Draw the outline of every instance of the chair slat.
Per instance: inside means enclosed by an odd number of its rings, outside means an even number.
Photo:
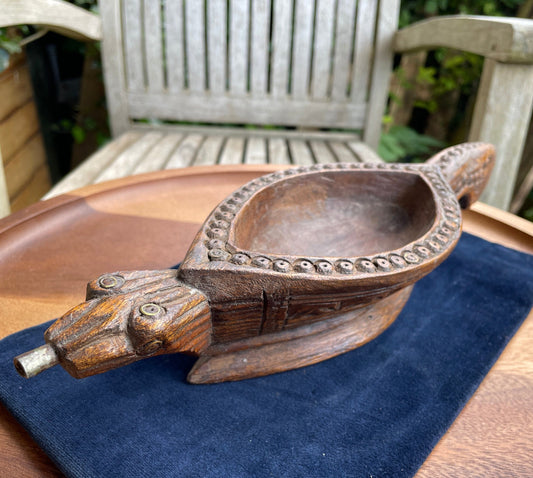
[[[205,57],[206,53],[205,44],[204,15],[203,2],[195,1],[186,1],[185,6],[186,26],[185,33],[187,73],[189,90],[193,92],[200,92],[205,90]]]
[[[225,144],[219,160],[219,164],[241,164],[243,160],[245,144],[245,138],[241,137],[229,137]]]
[[[317,163],[333,163],[337,161],[336,158],[328,147],[325,141],[315,140],[309,142],[310,147],[312,151],[314,157]]]
[[[333,37],[333,30],[335,19],[335,0],[318,0],[316,10],[314,52],[312,78],[312,97],[316,99],[327,99],[329,87]]]
[[[227,46],[226,23],[227,19],[226,4],[226,0],[210,0],[207,4],[207,15],[208,55],[208,77],[209,89],[214,93],[220,93],[225,91],[226,87],[226,60]]]
[[[371,148],[366,144],[362,142],[351,141],[346,143],[346,144],[356,156],[359,162],[363,162],[380,163],[384,162],[382,158]]]
[[[253,97],[249,95],[243,98],[236,98],[229,95],[191,94],[187,93],[170,97],[166,95],[129,93],[129,112],[131,116],[136,118],[159,117],[187,121],[234,123],[238,124],[243,122],[262,125],[275,124],[316,127],[322,127],[326,126],[330,128],[340,127],[354,129],[361,128],[364,124],[366,109],[366,104],[357,104],[347,101],[342,102],[293,100],[289,98],[279,99],[274,99],[269,96],[265,97]]]
[[[262,138],[253,137],[248,140],[246,149],[245,154],[244,163],[249,164],[265,164],[268,162],[267,159],[266,140]]]
[[[156,0],[122,0],[117,2],[124,14],[121,33],[124,37],[114,49],[107,49],[107,53],[117,51],[117,55],[139,36],[131,33],[126,17],[140,25],[141,51],[146,49],[145,62],[128,73],[121,78],[132,77],[131,88],[125,90],[120,83],[126,103],[124,110],[126,121],[147,118],[193,122],[236,124],[270,124],[303,128],[344,128],[365,130],[372,122],[372,130],[383,110],[385,63],[378,57],[390,47],[396,22],[398,0],[361,0],[358,9],[356,0],[187,0],[159,1],[159,13]],[[375,42],[367,50],[353,45],[366,31]],[[109,37],[112,22],[104,21],[104,37]],[[375,109],[369,95],[379,96],[380,104]],[[127,56],[123,63],[126,72],[133,69],[134,63],[128,64]],[[161,35],[154,34],[158,22],[163,24]],[[137,9],[146,16],[131,14]],[[159,71],[159,56],[164,57]],[[370,108],[373,112],[367,124]],[[377,79],[379,94],[374,86]]]
[[[141,35],[142,31],[142,21],[140,0],[131,0],[123,3],[123,32],[126,61],[127,89],[131,91],[143,91],[145,86],[142,56],[143,47]]]
[[[305,99],[308,95],[311,56],[312,34],[314,7],[313,2],[306,0],[296,0],[294,26],[294,40],[292,64],[292,96],[296,99]]]
[[[356,2],[352,0],[339,0],[337,9],[336,26],[336,34],[335,49],[333,59],[333,72],[331,96],[333,100],[345,100],[347,96],[347,87],[349,83],[350,70],[351,66],[351,54],[353,39],[356,9],[355,11]]]
[[[117,2],[101,1],[99,5],[102,22],[103,37],[101,45],[102,51],[102,65],[106,92],[107,106],[109,117],[111,132],[114,137],[118,137],[129,129],[130,125],[130,121],[127,102],[126,68],[124,55],[119,53],[124,51],[124,41],[122,29],[123,22],[121,4]]]
[[[121,153],[115,157],[114,161],[101,171],[94,181],[95,184],[103,181],[124,177],[131,174],[137,165],[149,152],[158,141],[163,137],[163,133],[151,132],[142,136]]]
[[[339,162],[360,162],[358,158],[344,143],[335,141],[329,141],[328,143],[334,154]]]
[[[113,162],[114,158],[126,150],[140,138],[142,137],[143,133],[139,132],[130,131],[123,134],[99,150],[64,178],[45,195],[42,199],[47,199],[87,185],[94,183],[96,178],[109,164]]]
[[[270,0],[256,0],[252,2],[251,22],[251,44],[250,53],[251,57],[250,72],[250,88],[254,95],[266,95],[268,83],[268,67],[269,57],[268,53],[269,49],[270,9],[271,9]]]
[[[195,166],[204,165],[213,165],[217,164],[217,161],[221,151],[225,138],[222,136],[208,136],[202,144],[195,156],[191,164]]]
[[[144,33],[145,59],[147,74],[148,88],[152,91],[159,92],[163,91],[164,87],[163,62],[162,40],[161,36],[162,32],[161,15],[161,5],[160,0],[144,0],[143,4],[144,16]]]
[[[249,2],[235,1],[230,1],[230,22],[229,45],[229,89],[233,95],[242,95],[247,91],[248,77],[248,52],[249,30]]]
[[[292,163],[299,165],[310,165],[315,164],[312,154],[306,142],[302,140],[289,140],[288,143]]]
[[[273,138],[268,140],[268,151],[269,163],[274,164],[289,164],[291,163],[288,151],[288,148],[286,140],[279,138]]]
[[[172,154],[165,166],[164,169],[171,169],[189,166],[193,160],[198,149],[204,139],[204,136],[192,134],[185,137],[180,143],[177,149]]]
[[[169,158],[178,145],[183,136],[182,134],[165,134],[141,160],[135,167],[132,172],[132,174],[146,173],[146,172],[157,171],[163,169]]]
[[[354,101],[359,102],[367,101],[368,85],[371,68],[373,36],[373,32],[376,19],[377,2],[374,0],[359,0],[358,4],[356,25],[355,40],[354,65],[352,75],[351,96]]]
[[[183,23],[183,4],[182,0],[175,0],[171,2],[169,1],[164,1],[165,41],[165,51],[168,91],[173,92],[182,91],[184,87],[184,46]]]
[[[396,31],[399,14],[400,0],[389,0],[388,2],[379,2],[377,23],[373,53],[372,75],[370,83],[371,85],[364,135],[363,140],[371,147],[377,149],[380,135],[382,115],[387,101],[390,73],[392,68],[394,31]]]
[[[292,8],[292,2],[284,0],[274,0],[274,4],[272,24],[273,26],[272,41],[270,81],[271,89],[271,94],[273,98],[285,98],[288,93],[289,70],[290,66],[292,17],[293,13]]]

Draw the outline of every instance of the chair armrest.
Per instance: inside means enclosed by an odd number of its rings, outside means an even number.
[[[481,55],[501,62],[514,63],[533,63],[533,20],[513,18],[463,15],[445,16],[421,21],[407,27],[397,32],[395,38],[394,47],[397,52],[404,52],[441,47],[448,47]]]
[[[101,22],[100,17],[81,8],[60,0],[2,0],[0,10],[0,27],[20,25],[33,25],[40,26],[46,29],[60,33],[68,37],[84,41],[97,41],[101,39]]]

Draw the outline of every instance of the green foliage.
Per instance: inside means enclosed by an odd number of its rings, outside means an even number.
[[[424,160],[433,153],[444,147],[444,143],[429,136],[420,134],[411,128],[404,126],[392,126],[389,131],[381,135],[378,149],[378,153],[382,159],[388,162],[406,161],[419,162]]]
[[[28,31],[28,27],[20,27],[18,28],[0,28],[0,72],[6,69],[9,65],[10,56],[21,52],[21,41],[23,37]]]
[[[402,0],[401,4],[400,19],[400,27],[406,26],[416,21],[426,18],[439,15],[460,14],[490,15],[493,16],[514,16],[519,6],[523,4],[526,0]]]
[[[533,222],[533,190],[531,190],[528,196],[525,200],[523,205],[522,205],[521,209],[518,213],[518,215],[528,220]]]
[[[96,12],[98,11],[98,7],[97,0],[66,0],[70,3],[89,11]]]
[[[415,106],[425,109],[431,113],[435,113],[438,108],[439,99],[451,91],[459,90],[464,96],[472,94],[480,78],[483,62],[482,57],[468,52],[452,52],[447,49],[439,48],[430,57],[430,64],[420,68],[414,85],[407,85],[411,88],[430,86],[432,95],[430,99],[417,102]],[[464,1],[454,0],[403,0],[401,4],[400,21],[400,29],[412,23],[432,16],[456,14],[471,14],[501,16],[514,16],[519,8],[526,0],[468,0]],[[408,83],[404,78],[404,83]]]
[[[522,217],[523,217],[528,220],[533,222],[533,207],[529,207],[531,208],[525,209],[522,213]]]
[[[461,95],[468,96],[474,93],[480,78],[484,59],[477,55],[440,48],[430,53],[426,65],[419,68],[415,81],[410,81],[400,67],[394,72],[403,88],[424,92],[415,102],[414,106],[425,110],[430,114],[439,114],[439,107],[445,103],[450,92],[459,91]],[[457,14],[469,14],[503,16],[515,16],[518,9],[527,0],[402,0],[400,14],[399,27],[402,28],[412,23],[434,16]],[[438,149],[444,147],[445,143],[417,132],[413,129],[406,126],[390,125],[392,119],[386,116],[383,121],[390,127],[381,137],[378,151],[381,157],[387,161],[417,161]],[[398,103],[402,100],[391,95],[390,101]]]
[[[468,95],[473,93],[481,75],[483,60],[481,56],[466,52],[451,52],[443,47],[434,52],[434,58],[438,66],[424,66],[419,69],[415,83],[408,86],[414,88],[422,86],[430,86],[432,95],[429,99],[416,101],[415,106],[425,109],[431,113],[435,113],[438,109],[439,99],[450,92],[459,90],[461,94]]]

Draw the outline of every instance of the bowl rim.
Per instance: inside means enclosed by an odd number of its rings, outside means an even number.
[[[217,268],[222,264],[228,270],[255,271],[272,274],[298,273],[299,277],[323,276],[348,277],[373,275],[382,276],[406,271],[431,263],[440,263],[451,251],[460,237],[462,226],[461,208],[452,189],[442,174],[440,167],[434,164],[363,163],[328,163],[302,166],[281,170],[253,179],[232,193],[217,206],[207,218],[185,258],[182,267],[208,269]],[[373,254],[356,256],[309,256],[259,252],[238,247],[232,242],[236,219],[243,206],[254,199],[256,195],[268,188],[297,176],[304,177],[334,171],[358,174],[363,171],[372,171],[385,174],[392,171],[412,174],[422,178],[432,193],[435,205],[435,218],[431,227],[420,237],[398,248]]]

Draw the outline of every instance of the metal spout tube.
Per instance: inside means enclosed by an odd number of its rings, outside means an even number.
[[[53,348],[48,343],[39,347],[22,354],[14,358],[14,366],[20,375],[26,378],[30,378],[51,367],[59,363],[58,358]]]

